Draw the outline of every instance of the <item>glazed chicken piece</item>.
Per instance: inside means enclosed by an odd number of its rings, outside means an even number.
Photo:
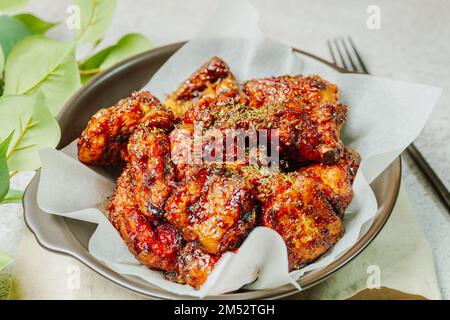
[[[91,119],[78,141],[78,157],[81,162],[90,165],[107,165],[121,163],[127,160],[127,155],[126,148],[129,136],[136,128],[139,124],[144,123],[151,127],[156,127],[166,129],[172,127],[173,117],[172,112],[162,105],[159,100],[148,92],[134,92],[131,97],[120,100],[117,104],[111,107],[99,110]]]
[[[342,159],[337,164],[333,165],[314,164],[304,168],[300,172],[305,176],[316,179],[319,183],[317,184],[320,189],[327,197],[337,215],[342,219],[346,209],[350,203],[353,197],[352,185],[361,161],[360,156],[356,151],[347,148]]]
[[[192,176],[183,180],[173,192],[166,203],[166,219],[181,230],[184,240],[200,243],[207,253],[217,255],[234,249],[239,246],[256,223],[257,215],[256,199],[254,193],[253,186],[242,177],[234,172],[216,172],[212,169],[204,168]]]
[[[174,271],[178,271],[178,261],[180,252],[182,248],[182,239],[177,229],[170,224],[162,222],[151,222],[143,215],[135,201],[136,188],[131,173],[131,168],[127,166],[117,181],[117,186],[108,206],[109,219],[113,225],[119,232],[130,250],[141,263],[152,269]]]
[[[258,198],[262,204],[262,225],[272,228],[280,234],[284,240],[288,249],[289,266],[290,270],[298,269],[307,264],[316,260],[337,242],[344,233],[344,227],[342,221],[343,214],[353,196],[351,185],[359,163],[359,157],[354,151],[348,151],[342,159],[335,165],[327,165],[319,164],[299,170],[298,172],[284,173],[261,178],[257,183],[258,187]]]
[[[294,110],[289,109],[280,111],[278,128],[280,145],[286,157],[302,162],[318,162],[328,164],[334,164],[341,158],[344,152],[344,146],[340,138],[340,132],[348,111],[347,106],[339,103],[326,103],[312,109]]]
[[[348,107],[337,102],[321,104],[313,107],[301,107],[295,108],[282,103],[274,104],[261,104],[258,108],[252,107],[240,100],[221,95],[220,97],[203,99],[187,112],[183,120],[185,124],[202,123],[204,128],[216,128],[220,130],[233,129],[278,129],[278,131],[271,131],[279,144],[279,151],[284,154],[286,158],[290,158],[297,162],[307,163],[312,162],[318,162],[330,164],[337,162],[342,155],[344,150],[343,144],[340,138],[340,131],[346,117]]]
[[[271,123],[279,118],[280,143],[284,148],[286,153],[296,158],[299,157],[301,162],[321,162],[331,164],[339,160],[343,152],[343,145],[340,139],[340,131],[347,114],[347,107],[339,103],[339,93],[336,85],[322,79],[318,76],[292,76],[287,75],[278,77],[258,79],[248,81],[243,84],[243,91],[248,97],[248,107],[258,109],[264,114],[273,109],[277,110],[270,118]]]
[[[228,136],[226,131],[201,132],[201,141],[195,142],[195,133],[193,124],[182,123],[175,128],[169,135],[170,139],[171,157],[175,166],[176,180],[180,181],[188,177],[194,176],[198,171],[206,167],[213,168],[218,172],[222,169],[240,172],[242,168],[251,164],[258,164],[261,166],[269,166],[265,161],[265,152],[262,152],[261,148],[255,147],[251,149],[245,149],[245,141],[240,145],[235,141],[234,136]]]
[[[197,163],[193,158],[197,156],[194,153],[194,125],[188,124],[181,124],[174,129],[169,135],[171,153],[171,157],[175,167],[175,175],[177,180],[180,181],[184,179],[185,177],[194,175],[201,167],[201,163]]]
[[[194,124],[195,122],[207,129],[212,127],[223,128],[238,128],[234,125],[239,125],[238,119],[244,121],[246,120],[241,118],[244,112],[248,110],[247,106],[248,100],[246,97],[240,94],[237,95],[233,93],[222,93],[214,97],[208,96],[198,101],[189,108],[182,117],[182,123],[189,124]],[[223,126],[218,125],[219,121]],[[227,126],[223,125],[225,123],[229,124]]]
[[[175,174],[170,154],[170,145],[169,138],[162,129],[148,127],[145,124],[140,126],[136,130],[130,137],[128,145],[128,152],[130,172],[136,185],[135,192],[135,199],[142,213],[151,219],[160,219],[164,217],[164,205],[166,200],[171,193]]]
[[[186,284],[190,285],[196,289],[199,289],[206,281],[220,257],[208,254],[200,245],[194,242],[188,242],[181,252],[178,262],[178,270],[174,272],[170,272],[166,274],[166,279],[182,284]]]
[[[243,92],[249,97],[249,106],[257,108],[267,105],[283,104],[287,107],[295,109],[314,106],[318,106],[325,103],[331,103],[338,102],[339,98],[339,94],[337,86],[315,75],[309,76],[303,76],[299,75],[295,76],[285,75],[285,76],[257,79],[246,81],[243,85]]]
[[[199,100],[205,97],[214,97],[220,94],[225,93],[238,94],[238,86],[236,81],[227,64],[218,57],[214,57],[202,66],[196,71],[186,80],[181,84],[179,88],[172,93],[167,99],[165,104],[170,107],[176,119],[180,119],[189,108]]]

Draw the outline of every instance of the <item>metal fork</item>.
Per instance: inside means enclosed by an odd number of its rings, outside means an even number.
[[[346,40],[342,38],[330,40],[327,41],[327,45],[331,55],[334,64],[348,72],[354,73],[369,74],[368,70],[361,57],[351,37],[347,37]],[[410,156],[429,183],[449,213],[450,211],[450,194],[448,190],[422,155],[412,142],[406,149],[407,154]]]

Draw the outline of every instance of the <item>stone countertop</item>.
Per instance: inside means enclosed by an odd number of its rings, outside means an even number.
[[[450,21],[448,17],[450,2],[443,0],[422,1],[418,0],[388,1],[345,0],[334,3],[324,0],[285,0],[279,1],[260,0],[253,1],[262,17],[261,27],[269,36],[330,60],[325,41],[334,37],[352,35],[371,73],[375,75],[436,86],[445,89],[424,130],[415,143],[448,188],[450,187],[450,128]],[[206,0],[183,1],[143,0],[126,1],[118,0],[117,10],[111,27],[101,46],[113,43],[126,33],[137,32],[144,34],[157,46],[188,39],[194,36],[208,14],[214,10],[216,1]],[[412,161],[404,155],[403,168],[403,182],[407,189],[412,203],[416,210],[417,219],[432,246],[441,291],[444,298],[450,299],[450,215],[440,203]],[[20,205],[6,205],[0,207],[0,249],[15,256],[24,224]],[[67,17],[66,8],[73,3],[68,0],[53,1],[47,0],[32,0],[25,10],[49,20],[62,21]],[[368,30],[366,23],[369,15],[366,10],[371,5],[377,5],[380,10],[381,23],[380,29]],[[14,178],[13,187],[24,189],[32,174],[19,174]],[[64,22],[49,34],[61,39],[69,38],[69,33]]]

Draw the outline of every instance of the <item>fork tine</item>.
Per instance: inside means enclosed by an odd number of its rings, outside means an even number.
[[[337,65],[337,63],[338,63],[334,53],[332,49],[332,45],[330,41],[331,40],[327,40],[327,45],[332,58],[334,64]]]
[[[360,65],[364,73],[368,74],[369,73],[368,70],[365,65],[361,58],[351,37],[348,37],[349,42]]]
[[[340,38],[340,41],[350,63],[352,67],[352,71],[358,72],[358,69],[354,62],[350,53],[347,47],[347,45],[343,38]]]
[[[349,69],[345,61],[343,56],[339,45],[337,39],[335,39],[333,40],[335,47],[336,51],[337,50],[340,60],[342,64],[343,68],[348,70]]]

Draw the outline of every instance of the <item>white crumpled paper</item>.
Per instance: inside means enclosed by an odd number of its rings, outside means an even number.
[[[260,227],[254,229],[236,253],[225,253],[205,283],[198,292],[191,287],[164,280],[162,273],[142,266],[129,252],[123,241],[104,215],[106,198],[113,192],[114,180],[102,171],[85,166],[77,160],[75,142],[60,151],[45,149],[40,152],[42,168],[38,194],[38,203],[41,209],[47,212],[99,224],[89,243],[89,252],[119,273],[137,276],[155,285],[177,294],[201,297],[229,292],[245,286],[249,289],[275,288],[288,282],[300,289],[296,280],[304,273],[327,265],[352,246],[377,212],[377,203],[369,184],[418,136],[440,94],[440,89],[422,85],[383,79],[371,76],[342,74],[308,57],[292,52],[291,48],[265,37],[258,29],[258,15],[251,5],[238,1],[228,1],[222,3],[198,37],[185,45],[159,70],[145,87],[162,100],[196,69],[215,55],[225,60],[239,81],[255,78],[291,74],[317,74],[339,86],[342,101],[350,106],[348,119],[343,134],[345,144],[361,153],[362,163],[354,183],[355,196],[346,214],[344,221],[346,232],[342,239],[318,261],[300,270],[289,273],[286,248],[281,237],[271,229]]]

